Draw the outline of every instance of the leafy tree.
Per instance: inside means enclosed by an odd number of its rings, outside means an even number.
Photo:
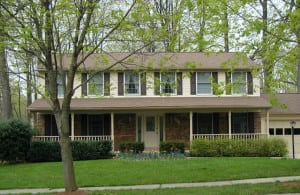
[[[97,51],[106,39],[112,35],[121,25],[132,9],[136,2],[133,1],[126,12],[111,10],[107,15],[114,14],[115,17],[108,21],[104,19],[106,17],[96,17],[102,5],[100,0],[82,1],[64,1],[66,0],[53,1],[49,0],[35,1],[26,0],[21,2],[8,1],[1,1],[0,6],[2,10],[13,18],[15,26],[10,32],[9,37],[15,46],[27,53],[27,54],[36,58],[41,67],[47,72],[45,93],[41,93],[42,90],[35,86],[42,96],[47,99],[53,113],[55,117],[60,136],[60,143],[63,165],[65,190],[69,192],[77,189],[69,137],[69,125],[70,103],[75,90],[74,83],[75,74],[78,69],[90,55]],[[63,98],[61,102],[58,97],[58,90],[57,79],[60,75],[62,77],[63,91]],[[62,58],[64,53],[69,53],[71,57],[70,63],[66,65],[62,63]],[[96,31],[100,31],[105,28],[103,36],[97,39],[91,39],[92,35],[97,35]]]

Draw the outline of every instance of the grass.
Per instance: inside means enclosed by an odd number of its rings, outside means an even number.
[[[300,175],[299,160],[283,159],[257,158],[195,158],[191,159],[163,160],[112,160],[79,161],[75,162],[75,169],[78,187],[106,186],[127,185],[155,184],[168,183],[193,182],[215,181],[270,177]],[[37,163],[10,165],[0,165],[0,189],[27,188],[63,188],[62,165],[61,161],[54,163]]]
[[[168,189],[146,190],[134,190],[112,191],[102,191],[90,192],[89,194],[93,195],[110,194],[116,195],[120,194],[125,195],[137,195],[141,194],[150,195],[154,195],[158,194],[163,195],[168,195],[170,194],[175,195],[188,194],[211,195],[209,194],[216,195],[214,194],[222,195],[226,195],[230,194],[237,195],[248,195],[253,194],[257,195],[262,194],[268,194],[291,193],[295,193],[300,192],[300,181],[295,181],[293,182],[284,182],[282,183],[278,182],[274,183],[258,184],[248,184],[228,186],[214,187],[208,187],[186,188],[176,188]]]

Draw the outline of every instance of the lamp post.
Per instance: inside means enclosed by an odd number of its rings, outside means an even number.
[[[294,128],[296,124],[296,122],[294,121],[290,121],[291,128],[292,142],[292,147],[293,159],[295,159],[294,143]]]

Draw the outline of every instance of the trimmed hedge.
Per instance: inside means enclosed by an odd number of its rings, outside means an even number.
[[[28,160],[32,162],[52,162],[61,161],[61,155],[59,142],[53,142],[36,141],[32,142],[30,147]]]
[[[121,144],[120,142],[119,151],[121,152],[130,153],[128,152],[137,154],[138,153],[142,153],[144,150],[144,143],[142,142],[122,142]]]
[[[280,157],[285,156],[288,152],[287,148],[287,144],[282,139],[276,138],[271,139],[248,140],[232,139],[215,139],[211,140],[203,139],[199,139],[193,140],[191,145],[190,152],[190,156],[205,157],[221,156],[238,157]]]
[[[72,150],[73,160],[89,160],[107,158],[111,157],[112,143],[111,141],[72,141],[71,144]],[[28,160],[32,162],[44,162],[61,161],[61,155],[59,142],[49,142],[35,141],[31,143]]]
[[[184,153],[185,149],[185,144],[182,142],[160,142],[160,149],[159,147],[160,152],[170,153],[175,152]]]
[[[30,142],[32,133],[32,129],[29,123],[18,119],[10,119],[12,120],[5,121],[0,123],[0,161],[12,162],[25,161],[30,147]]]

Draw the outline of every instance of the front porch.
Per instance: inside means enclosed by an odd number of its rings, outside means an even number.
[[[259,139],[268,137],[268,134],[262,130],[262,113],[258,112],[234,112],[230,111],[226,112],[199,112],[195,111],[185,112],[175,112],[162,111],[158,112],[145,112],[123,113],[112,112],[108,113],[71,113],[70,118],[70,140],[77,141],[94,141],[109,140],[113,142],[113,149],[117,151],[121,142],[145,142],[145,150],[158,150],[160,142],[165,141],[180,142],[184,142],[187,150],[192,140],[200,138],[205,139],[241,139],[245,140],[252,139]],[[53,114],[48,114],[38,113],[38,120],[39,135],[33,137],[33,141],[59,141],[59,137]]]

